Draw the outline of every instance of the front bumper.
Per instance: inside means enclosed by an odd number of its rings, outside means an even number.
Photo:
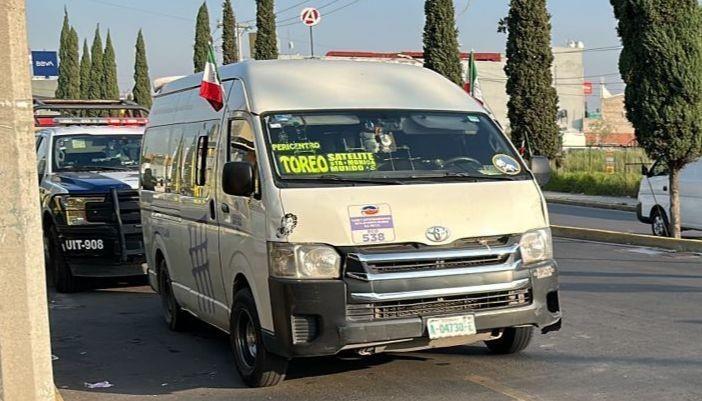
[[[637,219],[641,222],[646,224],[650,224],[651,222],[651,218],[643,215],[642,205],[640,202],[637,204],[636,211]]]
[[[133,227],[125,236],[123,249],[119,228],[115,225],[104,224],[97,225],[73,226],[57,226],[58,240],[65,260],[73,275],[85,277],[114,277],[141,276],[145,274],[141,265],[145,261],[143,241],[140,227]]]
[[[294,357],[332,355],[342,350],[387,344],[409,343],[416,348],[429,348],[434,346],[427,333],[427,319],[431,317],[474,314],[477,333],[489,333],[496,329],[527,325],[539,327],[545,332],[559,329],[561,316],[558,300],[558,285],[556,264],[552,262],[552,274],[544,278],[543,270],[534,269],[522,271],[521,279],[528,278],[532,296],[531,303],[523,306],[447,314],[430,314],[407,318],[388,319],[358,322],[347,316],[347,306],[350,302],[346,283],[341,280],[302,281],[298,280],[269,279],[275,333],[264,332],[264,342],[269,351],[288,358]],[[300,341],[306,335],[309,341]]]

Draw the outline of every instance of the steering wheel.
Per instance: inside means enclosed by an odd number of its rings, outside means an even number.
[[[479,169],[483,168],[483,164],[479,161],[476,159],[469,157],[465,156],[461,156],[459,157],[455,157],[448,160],[444,162],[444,167],[460,163],[461,162],[465,162],[470,163],[476,165]]]

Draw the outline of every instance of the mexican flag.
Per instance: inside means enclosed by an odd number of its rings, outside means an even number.
[[[484,105],[485,101],[478,78],[478,74],[477,65],[475,60],[475,56],[474,52],[471,52],[470,55],[468,75],[468,86],[470,95]]]
[[[220,79],[217,67],[214,48],[210,42],[208,53],[208,58],[204,70],[199,93],[201,97],[208,101],[215,111],[221,110],[223,106],[224,91]]]

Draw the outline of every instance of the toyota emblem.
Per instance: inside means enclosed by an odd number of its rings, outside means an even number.
[[[448,229],[442,226],[434,226],[427,229],[425,234],[428,240],[435,242],[442,242],[448,239],[450,235],[450,233]]]

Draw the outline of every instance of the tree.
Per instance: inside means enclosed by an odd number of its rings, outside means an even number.
[[[257,0],[257,11],[256,15],[257,33],[256,37],[254,58],[257,60],[263,60],[278,59],[278,54],[274,6],[274,0]]]
[[[151,87],[148,68],[145,46],[142,30],[140,28],[135,47],[135,54],[134,77],[135,84],[132,91],[134,101],[139,104],[147,108],[150,108],[152,104]]]
[[[79,60],[78,37],[74,28],[70,26],[67,12],[65,9],[63,24],[61,32],[59,50],[59,59],[60,57],[58,84],[55,94],[58,99],[77,99],[80,95],[80,79]]]
[[[104,78],[103,67],[103,51],[102,42],[98,25],[96,29],[91,49],[91,54],[92,58],[91,62],[90,81],[88,89],[88,99],[102,99],[103,97]]]
[[[222,30],[223,64],[235,63],[239,61],[238,54],[238,48],[235,17],[231,3],[231,0],[225,0],[223,4],[223,18],[222,22],[223,24]]]
[[[424,50],[424,67],[437,72],[458,85],[463,86],[462,70],[458,40],[458,31],[455,24],[455,12],[452,0],[425,0],[425,23],[423,36]]]
[[[203,71],[208,57],[209,45],[211,38],[209,19],[207,6],[205,2],[203,2],[199,9],[197,16],[195,33],[194,56],[193,54],[194,70],[195,73]]]
[[[87,39],[85,39],[83,45],[83,53],[81,58],[80,67],[80,99],[89,99],[90,73],[91,75],[91,60],[90,53],[87,42]]]
[[[105,50],[103,56],[103,61],[104,87],[103,98],[106,99],[119,100],[120,96],[117,74],[117,68],[114,48],[112,43],[110,31],[108,29],[106,40]]]
[[[680,220],[679,177],[682,167],[702,156],[702,16],[697,0],[610,0],[619,23],[617,28],[623,47],[619,62],[620,73],[626,85],[625,94],[625,105],[627,116],[634,126],[637,140],[651,158],[661,160],[667,164],[669,171],[670,203],[670,235],[679,238],[681,234]]]
[[[506,53],[507,60],[505,70],[507,77],[506,91],[509,96],[508,109],[512,141],[519,146],[525,146],[537,155],[555,158],[561,150],[561,140],[557,123],[558,101],[551,70],[554,58],[551,47],[551,32],[550,16],[547,11],[546,0],[511,0],[508,17],[503,21],[508,35]]]

